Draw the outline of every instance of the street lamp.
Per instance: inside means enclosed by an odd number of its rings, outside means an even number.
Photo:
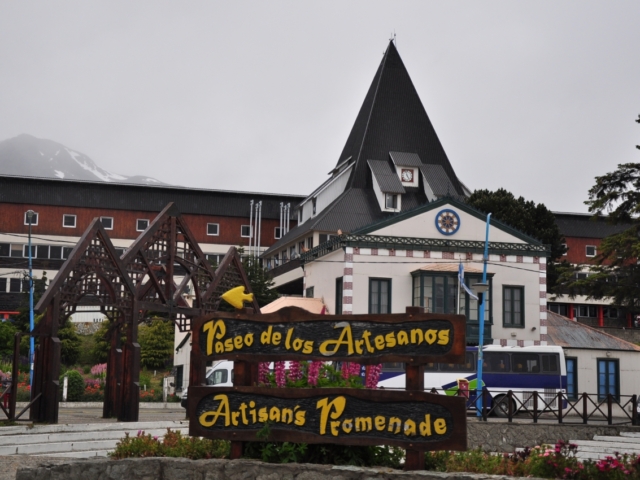
[[[485,325],[485,295],[489,290],[489,285],[487,281],[487,265],[488,259],[489,233],[491,213],[488,213],[486,223],[486,234],[483,261],[483,269],[482,282],[473,285],[479,295],[478,305],[479,313],[479,327],[478,350],[477,383],[476,392],[481,394],[477,396],[476,407],[478,417],[482,416],[482,380],[483,358],[484,327]]]
[[[31,234],[32,224],[33,218],[36,213],[32,210],[28,210],[26,214],[28,222],[28,256],[29,278],[29,304],[30,334],[30,348],[29,353],[30,375],[30,386],[33,387],[34,359],[34,338],[32,334],[34,329],[34,287],[32,267],[32,257]]]

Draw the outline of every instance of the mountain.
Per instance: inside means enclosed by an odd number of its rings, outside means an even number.
[[[129,177],[109,172],[96,165],[94,161],[84,154],[80,153],[51,140],[39,139],[26,133],[0,142],[0,175],[52,178],[75,180],[153,185],[165,185],[164,183],[150,177],[139,175]]]

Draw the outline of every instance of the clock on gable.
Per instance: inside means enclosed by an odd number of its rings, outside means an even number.
[[[406,182],[409,183],[413,182],[414,176],[414,174],[413,169],[403,169],[405,168],[401,169],[401,178],[402,182]]]

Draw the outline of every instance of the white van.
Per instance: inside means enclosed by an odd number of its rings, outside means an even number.
[[[234,362],[230,361],[222,360],[214,363],[211,367],[207,367],[206,380],[206,385],[211,386],[220,387],[233,386],[233,370]],[[181,405],[183,408],[187,408],[187,391],[184,391],[181,400]]]

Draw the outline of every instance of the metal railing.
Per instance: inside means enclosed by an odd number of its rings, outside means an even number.
[[[478,403],[481,398],[481,419],[487,422],[490,416],[505,418],[511,423],[515,419],[531,419],[535,424],[540,420],[556,422],[562,424],[585,424],[599,422],[605,422],[609,425],[638,425],[638,395],[621,395],[617,396],[610,394],[603,395],[583,393],[574,398],[570,398],[566,392],[559,391],[555,393],[532,391],[502,390],[493,392],[485,386],[479,396],[475,390],[458,390],[455,394],[467,398],[467,407],[477,412]],[[440,394],[436,389],[432,389],[431,393]]]

